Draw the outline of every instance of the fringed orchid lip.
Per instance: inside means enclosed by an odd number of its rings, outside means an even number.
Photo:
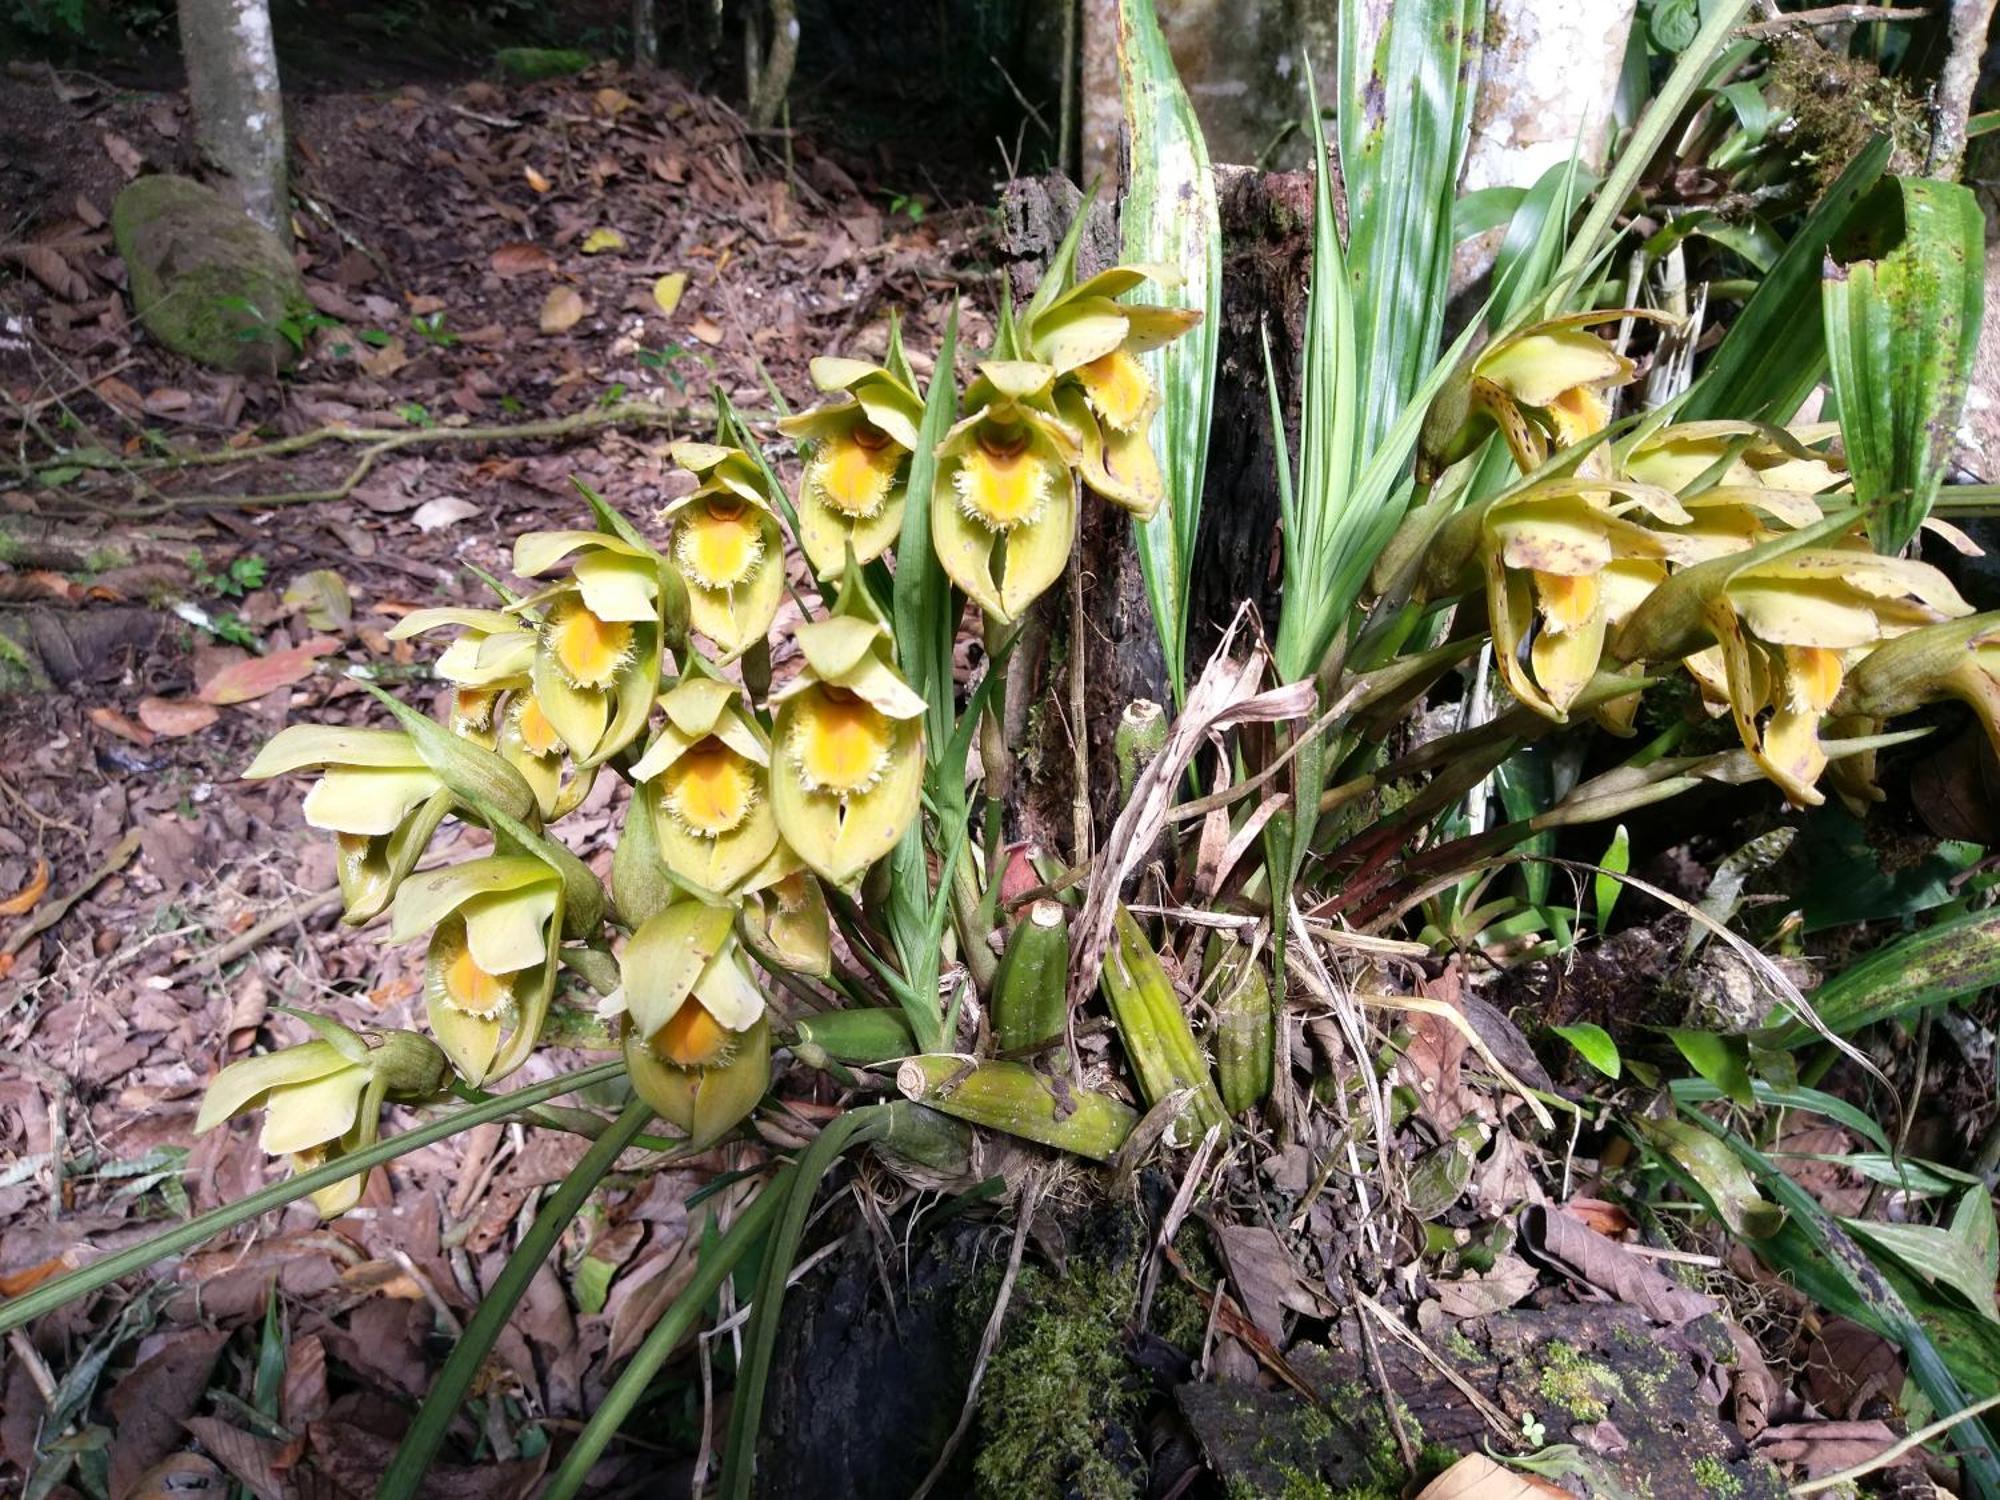
[[[451,709],[451,726],[455,732],[462,734],[482,734],[492,727],[494,710],[500,695],[498,688],[458,687],[453,694]]]
[[[1074,373],[1081,384],[1091,407],[1104,422],[1121,432],[1134,432],[1146,416],[1153,395],[1151,383],[1142,365],[1132,352],[1120,347],[1078,368]]]
[[[1532,574],[1540,612],[1548,630],[1557,634],[1572,632],[1586,626],[1597,614],[1599,602],[1598,580],[1593,574],[1567,575],[1536,571]]]
[[[748,759],[712,735],[683,752],[659,777],[661,803],[681,829],[694,837],[717,838],[741,826],[759,800],[756,769]]]
[[[694,583],[711,590],[728,591],[747,583],[757,572],[765,556],[761,517],[751,504],[733,496],[714,495],[685,511],[680,518],[675,543],[676,558]]]
[[[869,519],[879,514],[894,486],[896,472],[905,452],[886,431],[860,418],[846,432],[824,439],[809,465],[808,478],[816,493],[833,509],[852,519]]]
[[[463,936],[461,929],[450,953],[436,968],[433,976],[434,998],[465,1014],[487,1020],[499,1017],[514,999],[513,976],[493,974],[479,964]]]
[[[1035,449],[1032,433],[1025,424],[984,423],[964,454],[954,478],[962,511],[967,517],[993,531],[1002,533],[1040,520],[1046,508],[1053,480],[1049,463]]]
[[[800,783],[808,790],[843,797],[860,795],[875,787],[887,769],[896,744],[896,724],[868,702],[848,690],[821,684],[799,697],[790,746],[797,762]]]
[[[690,997],[648,1041],[648,1046],[659,1059],[682,1068],[704,1068],[725,1065],[734,1052],[738,1036],[718,1022],[697,998]]]
[[[545,642],[564,678],[576,688],[602,690],[610,686],[633,654],[635,633],[630,622],[602,620],[576,599],[557,607],[545,628]]]
[[[531,755],[543,758],[562,754],[567,747],[537,700],[531,696],[524,695],[518,698],[510,710],[513,726],[520,739],[522,747]]]

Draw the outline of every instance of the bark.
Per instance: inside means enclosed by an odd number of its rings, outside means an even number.
[[[274,233],[287,248],[291,243],[282,98],[267,0],[179,0],[179,24],[199,147],[205,159],[226,181],[227,190],[253,220]]]
[[[755,60],[757,56],[754,23],[750,23],[751,80],[749,119],[753,129],[768,129],[776,124],[786,99],[797,59],[800,32],[794,0],[769,0],[771,31],[768,49],[760,66]]]
[[[1462,182],[1463,192],[1497,186],[1529,187],[1551,167],[1567,162],[1574,147],[1584,168],[1595,171],[1602,167],[1611,131],[1611,116],[1636,0],[1601,0],[1592,6],[1552,6],[1545,0],[1488,0],[1480,77]],[[1452,286],[1455,294],[1485,279],[1506,231],[1501,226],[1464,243],[1455,251]]]
[[[1193,569],[1189,661],[1202,662],[1244,598],[1256,602],[1266,623],[1276,620],[1278,499],[1276,450],[1262,344],[1268,329],[1290,449],[1297,454],[1296,418],[1311,234],[1312,180],[1308,174],[1269,174],[1238,167],[1216,168],[1224,251],[1222,314],[1209,460]],[[1085,494],[1079,543],[1084,592],[1082,621],[1070,623],[1060,589],[1052,589],[1035,608],[1083,659],[1083,723],[1097,833],[1102,836],[1117,811],[1114,736],[1121,714],[1133,699],[1172,700],[1128,517]],[[1058,723],[1069,718],[1064,672],[1024,660],[1009,677],[1009,702],[1063,703],[1063,713],[1044,713],[1042,742],[1025,748],[1042,773],[1017,811],[1024,833],[1054,847],[1067,847],[1069,740]],[[1017,304],[1028,297],[1081,200],[1076,188],[1059,177],[1010,182],[1003,196],[1006,248],[1011,260]],[[1116,220],[1100,197],[1079,252],[1078,275],[1087,276],[1117,260]]]
[[[1098,202],[1114,202],[1120,186],[1120,147],[1123,125],[1118,48],[1118,19],[1120,0],[1079,0],[1082,12],[1080,69],[1081,89],[1080,127],[1082,182],[1099,182]]]
[[[1937,97],[1937,129],[1933,174],[1942,177],[1958,177],[1967,144],[1966,132],[1997,0],[1954,0],[1949,15],[1949,51],[1939,78]]]
[[[659,61],[659,40],[657,0],[633,0],[632,27],[635,65],[641,69],[657,68]]]

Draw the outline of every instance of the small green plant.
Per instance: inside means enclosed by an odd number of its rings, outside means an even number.
[[[892,193],[885,194],[888,200],[888,212],[893,216],[906,217],[912,225],[921,224],[927,212],[927,200],[919,194]]]
[[[436,348],[451,348],[459,343],[459,337],[445,327],[446,314],[443,309],[426,314],[416,314],[410,318],[412,330],[427,343]]]
[[[429,429],[436,426],[436,420],[422,403],[411,401],[400,403],[394,408],[397,415],[412,426],[422,429]]]
[[[193,586],[199,592],[217,597],[235,599],[263,586],[268,577],[268,563],[255,554],[236,557],[219,573],[211,571],[199,550],[192,550],[185,560],[192,575]]]

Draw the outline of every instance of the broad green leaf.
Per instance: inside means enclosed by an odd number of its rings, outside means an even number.
[[[1878,1222],[1864,1219],[1841,1219],[1843,1226],[1864,1244],[1893,1255],[1915,1273],[1936,1284],[1952,1289],[1989,1318],[2000,1317],[1994,1299],[1994,1272],[1988,1269],[1986,1251],[1992,1244],[1992,1201],[1982,1186],[1964,1195],[1951,1227]]]
[[[1974,193],[1960,184],[1930,179],[1897,178],[1879,186],[1864,207],[1862,231],[1836,249],[1854,258],[1828,272],[1823,303],[1831,376],[1857,499],[1870,510],[1868,532],[1878,552],[1897,552],[1916,534],[1943,481],[1966,396],[1980,325],[1984,294],[1984,218]]]
[[[934,559],[929,527],[930,503],[937,467],[935,451],[957,417],[957,397],[955,372],[958,314],[954,305],[939,348],[919,430],[919,443],[910,460],[907,501],[897,550],[892,612],[898,662],[906,681],[930,705],[925,727],[931,745],[944,745],[949,739],[953,722],[952,640],[958,611],[953,608],[953,589]]]
[[[1751,1240],[1763,1240],[1775,1233],[1784,1221],[1784,1211],[1761,1196],[1753,1176],[1727,1145],[1703,1128],[1680,1119],[1642,1120],[1633,1122],[1642,1138],[1656,1153],[1694,1185],[1719,1219],[1734,1233]]]
[[[1742,1037],[1727,1037],[1706,1031],[1676,1028],[1669,1031],[1669,1035],[1685,1059],[1708,1081],[1734,1102],[1747,1108],[1754,1106],[1755,1100],[1748,1072],[1748,1048]]]
[[[1203,134],[1173,62],[1151,0],[1120,0],[1118,49],[1131,172],[1120,214],[1124,262],[1172,265],[1181,272],[1181,284],[1148,288],[1148,296],[1161,305],[1197,309],[1203,322],[1183,337],[1141,357],[1162,397],[1149,434],[1166,483],[1167,501],[1135,533],[1142,573],[1176,702],[1185,697],[1188,597],[1205,475],[1220,326],[1221,236],[1213,174]]]
[[[1568,1041],[1589,1064],[1612,1080],[1618,1080],[1622,1073],[1622,1062],[1615,1041],[1603,1027],[1591,1022],[1579,1022],[1552,1028],[1555,1034]]]
[[[1976,992],[2000,983],[2000,908],[1950,918],[1880,948],[1815,990],[1808,998],[1824,1027],[1843,1036],[1873,1023]],[[1769,1041],[1778,1046],[1797,1046],[1817,1033],[1802,1019],[1774,1028]]]

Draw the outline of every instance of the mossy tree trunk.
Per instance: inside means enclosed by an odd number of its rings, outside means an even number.
[[[179,25],[200,149],[208,162],[225,180],[226,189],[254,221],[275,234],[289,248],[290,234],[283,107],[268,0],[179,0]]]

